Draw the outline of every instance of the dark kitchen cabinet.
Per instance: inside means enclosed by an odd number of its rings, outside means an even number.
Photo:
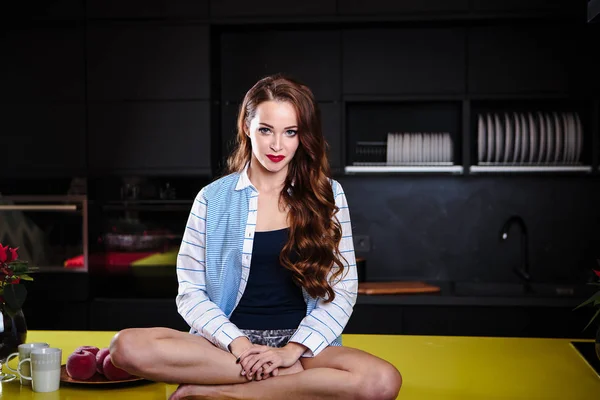
[[[205,100],[210,98],[209,32],[207,26],[187,26],[143,24],[121,24],[117,23],[103,24],[92,24],[88,29],[87,64],[87,76],[88,96],[91,101],[101,100],[176,99]]]
[[[4,150],[0,162],[0,177],[13,178],[38,177],[62,177],[85,176],[86,172],[85,143],[85,104],[53,103],[15,103],[3,103],[0,112],[0,129]]]
[[[290,74],[309,86],[319,101],[340,100],[341,51],[339,31],[270,31],[226,32],[221,35],[221,99],[241,102],[245,94],[257,80],[266,75],[280,72]]]
[[[30,103],[53,102],[83,102],[85,93],[84,34],[84,29],[59,27],[24,27],[9,30],[0,36],[0,50],[3,60],[0,64],[0,98],[2,102],[23,102]]]
[[[581,53],[574,50],[579,46],[576,33],[579,28],[564,26],[560,30],[554,25],[538,25],[528,24],[517,26],[496,26],[474,27],[470,29],[468,43],[468,92],[476,94],[529,93],[566,93],[574,86],[572,81],[577,73],[576,68],[582,64]]]
[[[343,94],[448,94],[463,93],[465,86],[465,30],[461,28],[442,28],[420,29],[407,28],[402,29],[348,30],[343,32]]]
[[[212,18],[241,17],[262,17],[267,16],[271,17],[284,16],[307,16],[334,15],[336,11],[336,0],[307,0],[300,2],[285,2],[277,0],[256,0],[251,2],[243,0],[211,0],[210,11]]]
[[[368,1],[358,0],[338,0],[338,13],[344,15],[362,15],[377,14],[382,15],[412,13],[454,12],[464,12],[468,10],[469,6],[469,0],[411,0],[405,1],[373,0]]]
[[[211,170],[210,109],[209,101],[173,102],[131,102],[93,103],[89,105],[89,145],[90,169],[93,174],[119,173],[152,174],[160,175],[169,174],[183,175],[196,174],[209,174]]]
[[[176,17],[206,19],[208,16],[209,4],[209,0],[130,0],[126,1],[114,0],[86,0],[86,13],[88,18],[104,18],[108,19],[115,18],[172,18]]]

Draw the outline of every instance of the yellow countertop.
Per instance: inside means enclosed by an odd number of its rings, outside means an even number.
[[[536,399],[587,400],[600,398],[600,378],[572,346],[569,339],[503,338],[381,335],[348,335],[343,336],[344,345],[361,349],[385,359],[397,366],[402,373],[404,382],[398,399],[409,400],[413,399],[426,400]],[[175,389],[176,385],[153,383],[118,388],[79,386],[61,384],[59,391],[52,393],[33,393],[29,387],[21,387],[17,380],[9,383],[0,384],[0,399],[70,400],[89,399],[155,399],[166,400]],[[80,345],[107,346],[115,332],[65,331],[29,331],[27,342],[44,341],[63,349],[63,364],[71,352]]]

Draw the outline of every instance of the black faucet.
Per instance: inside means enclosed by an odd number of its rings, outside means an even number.
[[[527,228],[523,219],[519,216],[514,215],[505,221],[500,233],[500,240],[504,241],[508,239],[510,229],[513,224],[517,224],[521,230],[521,264],[520,268],[513,268],[513,270],[525,284],[526,288],[530,288],[531,277],[529,269],[528,252],[528,239]]]

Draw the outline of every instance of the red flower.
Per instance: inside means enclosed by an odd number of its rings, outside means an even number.
[[[595,274],[599,277],[600,277],[600,271],[596,270],[593,270]]]
[[[8,251],[9,248],[7,244],[4,248],[0,242],[0,263],[2,263],[6,262],[9,256]]]
[[[18,252],[17,254],[18,248],[11,248],[9,249],[10,253],[10,260],[8,261],[14,261],[18,259]]]
[[[17,277],[13,279],[12,284],[16,284],[20,283],[20,279],[22,278],[19,277]]]

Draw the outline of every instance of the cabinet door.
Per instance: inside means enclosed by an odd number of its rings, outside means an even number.
[[[94,25],[88,29],[88,91],[90,100],[147,99],[209,99],[209,35],[207,26],[178,26],[135,24],[121,25],[120,24]]]
[[[574,50],[579,44],[572,28],[559,29],[555,26],[494,26],[473,28],[469,31],[468,46],[468,91],[479,94],[549,92],[566,92],[570,85],[570,79],[577,74],[576,68],[580,66],[579,58]]]
[[[160,175],[172,173],[185,174],[210,174],[210,130],[209,111],[210,105],[208,101],[195,101],[193,102],[146,102],[94,103],[89,105],[89,150],[90,168],[94,173],[117,172],[135,172]]]
[[[378,30],[349,30],[343,32],[343,93],[351,94],[444,94],[465,92],[465,33],[463,29],[451,28],[408,29]]]
[[[0,50],[2,57],[0,64],[0,97],[6,101],[45,102],[84,102],[84,69],[84,30],[74,28],[25,28],[9,30],[0,36]]]
[[[0,129],[4,149],[0,158],[0,175],[7,178],[30,177],[61,177],[84,176],[86,172],[85,149],[85,104],[70,104],[48,103],[44,104],[24,103],[4,103],[0,109]]]
[[[258,80],[266,75],[280,72],[290,74],[309,86],[318,100],[338,100],[340,96],[340,74],[341,68],[340,33],[335,31],[269,31],[265,32],[231,32],[223,34],[221,40],[221,59],[222,69],[221,73],[222,99],[241,102],[245,94]]]
[[[299,2],[288,2],[277,0],[256,0],[252,1],[242,0],[211,0],[211,17],[215,18],[232,17],[263,16],[270,16],[327,15],[333,15],[336,11],[336,0],[306,0]]]
[[[208,18],[208,0],[129,0],[125,1],[119,0],[86,0],[87,4],[86,9],[86,13],[89,18],[158,18],[165,17]]]
[[[375,14],[396,14],[413,13],[417,12],[422,13],[444,12],[451,11],[467,11],[469,6],[469,0],[405,0],[401,1],[375,0],[366,1],[362,0],[338,0],[338,9],[340,14],[364,15]]]
[[[586,7],[582,7],[582,1],[572,0],[496,0],[471,0],[473,11],[548,11],[573,12],[578,9],[581,11]]]
[[[341,104],[336,102],[334,103],[320,103],[319,105],[321,112],[322,126],[323,134],[329,145],[329,149],[328,154],[330,166],[334,170],[340,169],[342,166],[342,155],[341,112]]]

